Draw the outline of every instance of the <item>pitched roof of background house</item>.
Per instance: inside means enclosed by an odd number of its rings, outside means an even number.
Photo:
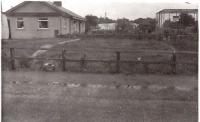
[[[53,7],[54,7],[65,13],[66,13],[76,18],[80,19],[84,19],[84,18],[77,14],[61,6],[57,6],[55,5],[51,2],[45,1],[47,3]]]
[[[183,12],[198,12],[198,9],[164,9],[162,10],[156,13],[164,12],[162,13],[170,13]]]
[[[27,4],[32,2],[39,3],[44,3],[44,5],[48,5],[46,6],[50,7],[56,11],[60,13],[69,15],[73,17],[74,19],[85,20],[84,18],[77,14],[61,6],[58,6],[51,2],[47,1],[25,1],[12,8],[6,11],[5,14],[7,14],[11,13],[18,8],[19,8]]]

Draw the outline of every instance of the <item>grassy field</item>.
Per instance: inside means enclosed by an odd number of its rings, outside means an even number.
[[[116,53],[117,51],[122,52],[122,57],[120,58],[127,60],[129,59],[136,60],[137,57],[142,56],[143,56],[143,58],[147,57],[149,55],[154,56],[159,54],[156,53],[152,54],[147,53],[142,55],[141,54],[140,52],[136,52],[134,53],[134,51],[141,50],[170,50],[170,48],[165,45],[162,45],[162,43],[156,41],[148,40],[125,39],[116,39],[108,38],[110,39],[96,38],[85,38],[87,39],[83,39],[80,41],[69,43],[63,44],[65,45],[59,45],[52,48],[55,49],[59,49],[63,48],[67,50],[66,55],[67,58],[79,59],[85,54],[88,59],[102,59],[106,60],[111,59],[115,59],[116,57]],[[48,53],[43,55],[50,57],[51,57],[55,55],[53,50],[51,50],[47,52]],[[61,52],[56,52],[59,53]]]
[[[122,74],[114,75],[92,74],[56,73],[34,72],[3,72],[3,89],[2,93],[3,103],[2,116],[4,122],[20,122],[24,121],[31,122],[53,122],[57,121],[62,122],[75,122],[85,122],[141,122],[197,122],[198,111],[197,110],[198,105],[197,102],[197,76],[183,76],[175,75],[177,76],[161,75],[126,75]],[[124,88],[123,85],[137,85],[146,86],[141,89]],[[169,88],[161,90],[149,88],[154,85],[165,86]],[[180,90],[172,88],[174,87],[189,88],[189,90]],[[88,87],[92,85],[103,85],[106,87]],[[68,84],[82,84],[79,86],[73,86]]]
[[[49,57],[53,57],[58,56],[63,48],[68,51],[67,52],[67,57],[72,58],[79,58],[84,54],[90,58],[101,58],[109,59],[113,58],[113,55],[115,58],[115,52],[119,51],[120,52],[125,56],[127,55],[127,57],[123,59],[126,59],[128,56],[130,59],[134,59],[134,57],[129,57],[134,54],[135,55],[137,55],[135,57],[140,56],[144,58],[149,58],[148,55],[153,56],[153,58],[158,57],[164,55],[163,53],[149,52],[139,52],[136,50],[154,50],[171,51],[170,46],[174,45],[177,50],[188,51],[196,50],[197,45],[196,41],[194,44],[194,41],[191,43],[185,41],[181,43],[179,39],[175,42],[169,42],[169,44],[159,41],[154,40],[150,40],[144,39],[146,40],[128,39],[106,38],[84,38],[79,41],[75,42],[66,43],[62,45],[56,45],[55,44],[59,43],[60,42],[69,40],[71,39],[60,38],[56,38],[54,39],[43,39],[21,40],[4,40],[3,47],[25,48],[28,48],[25,50],[15,50],[15,55],[24,56],[29,56],[33,54],[33,53],[41,48],[41,46],[49,44],[51,45],[55,45],[55,46],[47,51],[43,56]],[[61,51],[55,51],[52,49],[57,49]]]
[[[191,51],[196,51],[197,53],[198,49],[198,40],[194,40],[186,38],[186,40],[184,37],[183,39],[179,39],[175,41],[173,40],[168,41],[170,42],[165,42],[169,44],[169,45],[173,45],[177,50],[182,50],[180,51],[184,50]]]
[[[96,38],[87,38],[85,39],[81,39],[80,41],[68,43],[61,45],[54,46],[52,49],[58,49],[62,50],[62,48],[66,49],[68,51],[77,53],[91,53],[91,54],[92,55],[96,55],[92,53],[98,53],[99,51],[99,54],[105,55],[105,53],[112,53],[118,51],[122,52],[138,50],[170,50],[170,48],[160,42],[151,40],[146,40],[126,39],[116,39],[108,38],[110,39]],[[68,40],[70,39],[63,39],[58,38],[56,39],[49,39],[29,40],[5,40],[3,47],[10,47],[23,48],[27,48],[27,50],[23,50],[26,56],[28,56],[34,53],[26,52],[32,48],[40,49],[41,46],[48,44],[56,44],[56,43]],[[52,53],[56,53],[55,51],[51,50],[49,50],[47,54],[44,55],[55,55]],[[17,49],[16,55],[22,55],[20,51],[19,54]],[[35,51],[37,50],[32,50]],[[90,56],[90,54],[89,55],[87,56]]]

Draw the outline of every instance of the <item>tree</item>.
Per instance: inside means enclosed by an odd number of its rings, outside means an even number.
[[[98,23],[98,17],[96,16],[91,15],[87,15],[86,17],[85,15],[86,21],[86,26],[85,24],[86,28],[86,32],[92,31],[91,30],[91,29],[96,27]]]
[[[123,18],[121,19],[117,19],[117,23],[116,30],[118,32],[125,33],[129,32],[132,26],[131,25],[129,19]]]
[[[180,14],[179,23],[180,25],[185,27],[190,26],[195,24],[195,22],[194,18],[190,15],[189,15],[186,13],[182,13]]]
[[[100,17],[98,22],[99,24],[104,23],[112,23],[116,21],[114,20],[113,20],[107,17],[103,18],[104,17]]]
[[[198,33],[198,21],[195,21],[194,26],[193,32],[196,33]]]
[[[140,31],[144,33],[150,33],[154,31],[155,31],[156,24],[156,20],[152,18],[140,18],[133,21],[138,24],[139,24],[138,29]]]

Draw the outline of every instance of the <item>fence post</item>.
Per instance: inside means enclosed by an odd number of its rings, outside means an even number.
[[[80,60],[81,66],[81,70],[84,71],[86,67],[86,61],[85,63],[86,55],[85,53],[82,58],[81,56],[81,62]]]
[[[120,71],[120,52],[116,52],[116,57],[117,55],[116,60],[116,73],[119,73]]]
[[[66,59],[65,61],[65,56],[66,50],[64,49],[62,49],[62,70],[65,71],[66,70],[65,65]]]
[[[176,74],[176,53],[177,52],[173,51],[172,56],[171,65],[172,69],[172,73],[175,74]]]
[[[10,56],[11,62],[10,60],[11,66],[11,70],[15,70],[16,69],[15,66],[14,51],[14,48],[10,48]]]

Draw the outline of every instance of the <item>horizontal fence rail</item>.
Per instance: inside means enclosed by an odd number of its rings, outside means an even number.
[[[135,50],[131,49],[131,51],[120,51],[120,53],[157,53],[155,52],[164,54],[167,53],[165,54],[170,54],[174,52],[173,50]],[[117,50],[121,48],[99,48],[101,49],[95,48],[88,48],[84,50],[81,50],[82,51],[94,52],[95,49],[95,52],[109,52],[114,53],[117,51],[110,51],[110,49],[115,49]],[[2,49],[10,49],[12,48],[17,49],[32,50],[49,50],[49,48],[30,48],[14,47],[2,47]],[[176,54],[194,54],[198,55],[198,52],[192,51],[176,51]],[[65,49],[65,51],[81,51],[77,49],[76,49]],[[53,49],[51,48],[52,51],[61,51],[61,49]]]

